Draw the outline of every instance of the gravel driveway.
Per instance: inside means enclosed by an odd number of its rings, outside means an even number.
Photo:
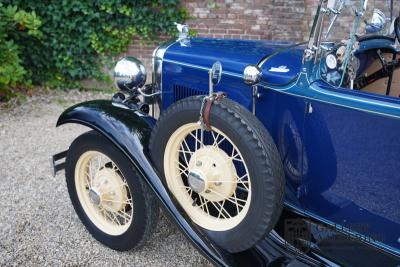
[[[210,266],[209,262],[202,257],[173,225],[162,216],[155,233],[145,246],[138,251],[122,252],[117,252],[103,246],[90,236],[81,223],[74,211],[67,192],[64,173],[59,173],[55,178],[50,174],[49,155],[66,149],[74,138],[88,129],[77,125],[66,125],[56,129],[55,125],[58,115],[69,105],[89,99],[109,97],[97,93],[79,92],[74,90],[67,93],[57,92],[52,92],[45,96],[36,96],[31,98],[24,104],[10,110],[0,110],[0,238],[0,266],[17,265],[79,265],[120,266],[124,265],[145,266]]]

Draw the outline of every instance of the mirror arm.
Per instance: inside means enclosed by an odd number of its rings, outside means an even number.
[[[394,0],[391,0],[390,7],[390,22],[393,22],[393,12],[394,4]]]
[[[213,75],[212,70],[209,70],[209,95],[210,97],[213,96],[214,92],[213,79]]]
[[[327,39],[330,33],[332,28],[338,17],[341,13],[342,10],[344,6],[344,1],[341,1],[340,4],[339,8],[337,10],[331,9],[329,9],[330,12],[334,14],[335,14],[335,15],[330,24],[327,30],[327,33],[325,35],[325,39]]]

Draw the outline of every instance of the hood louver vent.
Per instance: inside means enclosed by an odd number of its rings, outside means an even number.
[[[206,92],[201,90],[195,89],[188,87],[180,85],[175,84],[173,88],[174,92],[174,102],[175,102],[188,97],[190,96],[199,95],[203,95],[207,94]]]

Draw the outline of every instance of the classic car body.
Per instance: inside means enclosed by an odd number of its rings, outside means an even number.
[[[312,35],[309,43],[295,44],[284,42],[231,40],[193,38],[168,42],[157,48],[153,55],[153,75],[152,92],[160,91],[159,110],[161,114],[177,101],[196,95],[209,95],[209,70],[214,61],[219,61],[223,67],[220,83],[213,90],[225,92],[227,97],[252,112],[269,132],[278,150],[285,173],[285,191],[284,210],[273,231],[255,246],[241,253],[230,253],[213,243],[179,207],[160,181],[151,161],[147,148],[150,134],[156,120],[140,111],[140,107],[126,105],[120,101],[94,101],[73,106],[61,115],[57,125],[72,122],[84,124],[103,134],[127,156],[136,167],[158,197],[170,216],[201,252],[217,265],[258,265],[279,264],[291,266],[318,265],[372,266],[378,264],[385,266],[398,266],[400,259],[400,177],[398,173],[400,150],[398,135],[400,131],[400,99],[388,91],[386,95],[370,93],[364,90],[352,90],[343,84],[338,85],[324,79],[318,62],[306,59],[315,42]],[[354,54],[360,61],[359,73],[368,67],[368,54],[380,50],[394,54],[396,59],[400,49],[396,38],[378,35],[358,40],[358,50]],[[259,82],[250,85],[243,82],[243,72],[248,65],[257,66],[260,72]],[[396,71],[392,91],[399,86]],[[320,9],[326,3],[321,0],[319,12],[323,14]],[[319,21],[318,15],[315,24]]]

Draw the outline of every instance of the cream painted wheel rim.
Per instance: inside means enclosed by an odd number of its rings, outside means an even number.
[[[203,144],[202,142],[200,125],[196,123],[190,123],[182,126],[173,133],[167,143],[164,155],[164,168],[166,181],[169,189],[183,208],[194,222],[203,228],[214,231],[225,231],[233,228],[243,221],[249,209],[251,200],[251,186],[249,173],[245,162],[239,150],[226,134],[214,126],[210,132],[203,131]]]
[[[86,214],[89,218],[99,229],[107,234],[116,236],[124,233],[128,229],[132,222],[133,212],[132,195],[128,185],[117,165],[104,154],[97,151],[87,151],[81,155],[77,162],[75,169],[75,185],[78,198]]]

